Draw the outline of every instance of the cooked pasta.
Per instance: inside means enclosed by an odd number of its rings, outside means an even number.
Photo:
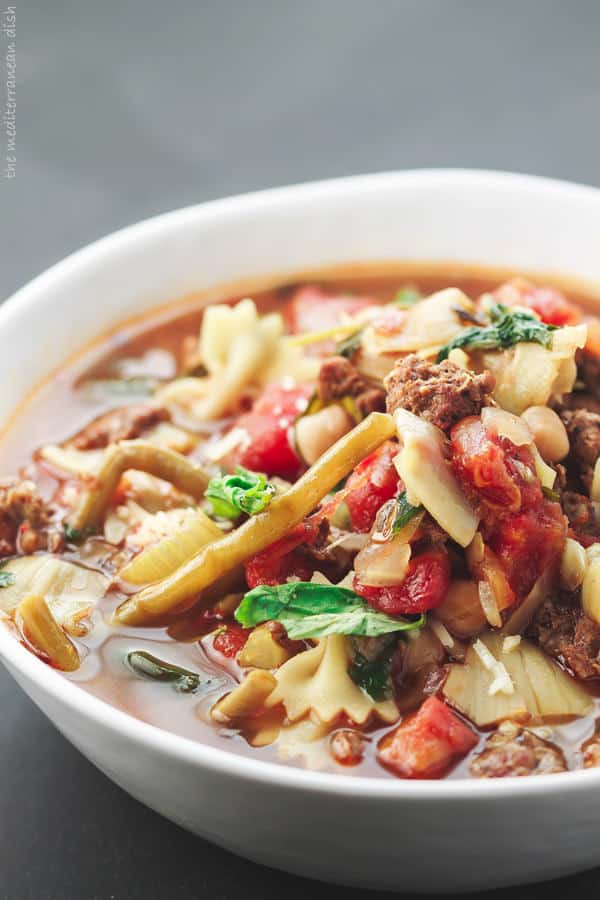
[[[91,693],[161,727],[248,755],[316,769],[400,778],[499,777],[561,771],[596,758],[600,645],[600,322],[558,289],[512,277],[499,286],[482,272],[447,279],[420,269],[396,277],[375,274],[316,284],[295,284],[128,327],[74,363],[22,413],[23,436],[35,416],[46,441],[24,465],[0,444],[2,465],[20,475],[0,482],[0,617],[26,649]]]

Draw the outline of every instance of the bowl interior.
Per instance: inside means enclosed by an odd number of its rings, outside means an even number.
[[[448,171],[419,171],[344,179],[253,194],[174,212],[119,232],[73,255],[26,286],[0,309],[1,372],[4,389],[0,396],[0,422],[4,422],[37,383],[80,347],[123,320],[191,292],[222,293],[224,285],[239,282],[263,284],[295,274],[346,263],[444,261],[540,272],[579,279],[600,296],[600,256],[596,240],[600,230],[600,191],[541,179],[484,172]],[[202,747],[156,730],[109,707],[48,670],[0,628],[0,651],[14,671],[89,717],[162,743],[172,752],[203,755]],[[270,770],[269,778],[311,779],[322,784],[347,778],[315,775],[240,759],[234,765]],[[440,785],[398,786],[398,790],[457,791],[459,782]],[[374,779],[364,779],[369,793],[379,791]],[[569,773],[568,777],[588,776],[592,773]],[[354,790],[361,779],[351,778]],[[215,756],[232,757],[227,751]]]

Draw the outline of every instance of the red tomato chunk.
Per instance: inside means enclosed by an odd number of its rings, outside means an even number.
[[[250,412],[240,417],[236,423],[236,427],[246,430],[248,437],[248,443],[234,451],[232,465],[241,465],[254,471],[263,472],[269,476],[277,476],[294,480],[304,467],[293,446],[291,433],[293,424],[301,413],[306,409],[312,390],[311,386],[305,385],[292,388],[270,385],[264,392],[254,405]]]
[[[519,599],[525,597],[533,587],[537,579],[543,572],[556,570],[567,535],[567,525],[559,504],[544,499],[536,509],[526,510],[502,520],[489,542],[506,574],[511,587]]]
[[[436,697],[432,697],[425,701],[417,712],[406,719],[393,731],[387,734],[380,742],[378,748],[378,759],[380,763],[400,777],[407,778],[435,779],[443,776],[478,743],[478,737],[450,708]]]
[[[389,615],[401,615],[422,613],[441,605],[449,589],[451,577],[451,568],[447,552],[441,547],[421,554],[410,561],[406,576],[402,584],[379,587],[362,585],[356,577],[354,581],[354,590],[375,608]]]
[[[273,585],[282,584],[290,577],[294,576],[303,581],[310,581],[316,569],[315,559],[308,553],[306,548],[315,542],[319,534],[321,519],[316,518],[300,523],[284,537],[249,559],[246,563],[246,579],[249,587],[253,588],[259,585]]]
[[[578,307],[568,302],[564,295],[555,289],[549,287],[537,286],[522,278],[517,278],[499,287],[493,294],[501,303],[511,306],[520,306],[529,308],[537,314],[544,323],[561,326],[576,324],[581,318],[581,312]]]
[[[368,532],[374,523],[377,513],[383,503],[395,496],[398,492],[400,484],[399,476],[392,461],[398,452],[398,445],[388,440],[376,451],[364,459],[357,467],[348,479],[344,492],[353,530],[362,533]]]
[[[250,633],[250,629],[245,629],[236,624],[232,624],[225,627],[223,631],[216,635],[213,641],[213,648],[227,658],[235,658],[245,645]]]
[[[468,418],[459,423],[452,431],[453,466],[467,493],[481,509],[484,521],[484,540],[494,552],[518,601],[527,595],[540,575],[548,569],[556,568],[567,535],[567,525],[559,503],[546,499],[543,495],[529,447],[517,447],[510,441],[486,431],[480,418]]]
[[[346,318],[356,316],[362,309],[382,302],[373,297],[349,294],[334,295],[317,286],[304,286],[297,290],[286,311],[288,327],[292,333],[317,332],[332,328],[344,322]]]

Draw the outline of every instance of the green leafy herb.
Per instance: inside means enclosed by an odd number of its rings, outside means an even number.
[[[408,502],[406,491],[396,498],[396,512],[392,528],[392,535],[396,534],[416,515],[423,511],[423,506],[414,506]]]
[[[364,328],[361,328],[338,343],[336,349],[337,355],[350,359],[353,357],[356,352],[360,349]]]
[[[66,540],[70,543],[74,543],[76,544],[81,542],[93,534],[93,529],[89,527],[78,529],[71,526],[66,521],[63,525],[63,529]]]
[[[560,494],[552,489],[542,485],[542,493],[545,498],[554,502],[560,502]]]
[[[237,519],[241,514],[254,515],[265,509],[275,495],[276,489],[266,478],[263,474],[252,472],[238,465],[235,475],[226,475],[212,478],[204,495],[212,505],[214,514],[222,518],[231,519]]]
[[[7,571],[0,571],[0,588],[7,587],[13,585],[16,581],[16,577],[14,573]]]
[[[422,295],[416,288],[405,286],[397,291],[396,295],[391,302],[393,305],[403,309],[407,309],[417,304],[422,299]]]
[[[356,684],[368,693],[371,698],[376,701],[384,700],[390,697],[391,693],[390,677],[391,661],[396,645],[395,641],[390,643],[373,659],[369,659],[355,648],[355,655],[349,670],[349,675]]]
[[[321,637],[332,634],[361,635],[372,637],[393,632],[406,631],[422,627],[425,621],[424,615],[413,621],[390,617],[368,606],[354,591],[344,588],[307,582],[296,582],[272,586],[260,585],[246,594],[235,613],[236,620],[245,627],[253,627],[267,621],[278,621],[283,625],[291,639],[300,639]]]
[[[223,683],[223,679],[209,678],[202,679],[199,674],[160,659],[145,651],[130,651],[126,657],[127,665],[138,675],[171,684],[178,691],[184,693],[195,693],[201,686],[207,690],[211,690],[217,688]]]
[[[481,327],[476,326],[468,328],[449,342],[439,351],[437,359],[438,363],[446,359],[452,349],[458,348],[477,349],[506,349],[520,342],[536,342],[547,348],[551,347],[552,339],[551,334],[558,326],[544,324],[532,314],[521,310],[514,310],[500,304],[494,304],[490,310],[491,325]]]

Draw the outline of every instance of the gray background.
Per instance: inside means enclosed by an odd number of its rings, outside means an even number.
[[[531,172],[600,185],[600,2],[596,0],[471,0],[357,0],[218,2],[151,0],[62,0],[14,0],[18,17],[17,178],[0,181],[0,297],[74,249],[120,226],[167,209],[236,192],[315,178],[413,166],[477,166]],[[196,840],[129,799],[88,764],[59,736],[5,674],[0,671],[0,900],[181,900],[210,894],[214,899],[282,894],[291,899],[310,892],[348,900],[359,892],[312,886],[299,879],[256,867]],[[599,892],[600,871],[527,891],[530,897],[562,897],[565,891]],[[515,890],[497,896],[516,899]]]

